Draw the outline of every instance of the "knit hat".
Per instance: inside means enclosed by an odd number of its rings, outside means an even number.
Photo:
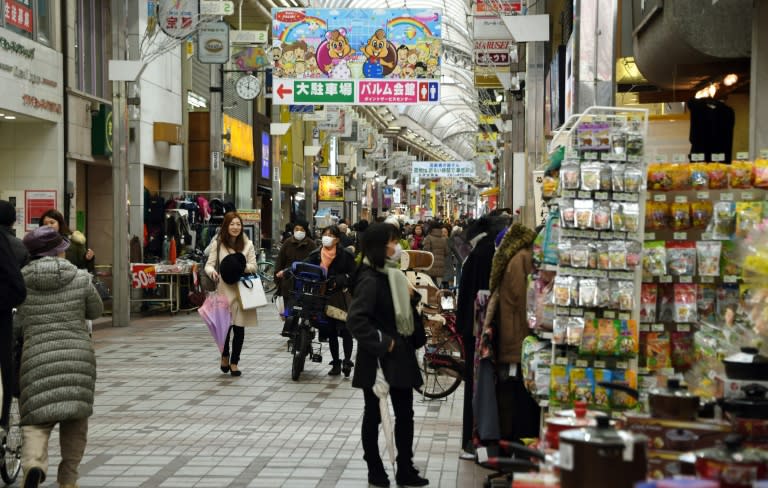
[[[234,284],[238,282],[240,278],[244,273],[246,265],[246,259],[243,253],[238,252],[230,254],[223,258],[220,264],[220,274],[223,281],[228,284]]]
[[[4,200],[0,200],[0,225],[7,226],[13,225],[16,220],[16,212],[14,207],[9,202]]]
[[[65,251],[70,245],[69,241],[53,228],[49,226],[40,226],[24,236],[23,242],[32,257],[56,256]]]

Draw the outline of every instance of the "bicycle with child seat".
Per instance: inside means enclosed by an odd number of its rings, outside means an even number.
[[[422,373],[423,385],[414,389],[427,398],[434,399],[445,398],[456,390],[461,383],[464,376],[465,364],[465,351],[462,337],[456,327],[455,304],[455,296],[452,291],[442,289],[436,293],[438,305],[422,303],[422,319],[424,323],[427,340],[425,346],[417,350],[417,358]]]

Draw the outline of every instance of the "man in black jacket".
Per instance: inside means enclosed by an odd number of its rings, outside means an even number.
[[[13,309],[24,301],[26,297],[26,288],[20,269],[29,260],[29,255],[22,242],[13,235],[10,227],[15,221],[15,210],[9,202],[0,200],[0,295],[3,299],[0,303],[0,373],[2,377],[2,406],[0,410],[0,427],[6,428],[9,421],[9,409],[12,397],[14,372],[13,363]],[[14,247],[15,240],[19,243],[24,252],[18,252]]]

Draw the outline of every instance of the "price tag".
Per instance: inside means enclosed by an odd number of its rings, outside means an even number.
[[[690,324],[678,324],[677,327],[677,331],[680,332],[690,332],[691,328]]]
[[[663,332],[665,331],[665,327],[664,324],[652,324],[651,326],[651,330],[654,332]]]
[[[667,154],[657,154],[655,157],[655,162],[660,163],[668,162],[669,161],[668,156]]]
[[[655,233],[651,232],[644,234],[644,240],[648,241],[652,241],[656,239]]]
[[[616,315],[615,312],[607,310],[603,312],[603,318],[610,319],[615,319]]]
[[[680,276],[679,281],[681,283],[687,283],[685,284],[693,283],[693,276]]]
[[[650,374],[650,370],[646,367],[640,367],[642,368],[638,368],[638,374],[641,375],[648,375]]]
[[[583,158],[587,160],[597,160],[599,159],[598,154],[597,152],[591,151],[586,151],[588,152],[584,152]]]
[[[713,234],[710,232],[703,232],[701,238],[703,240],[712,240],[713,238]]]
[[[639,327],[639,331],[642,332],[648,332],[650,331],[650,327],[649,324],[640,324]]]
[[[687,203],[688,201],[688,200],[687,196],[683,195],[676,195],[674,201],[677,203]]]
[[[688,238],[688,233],[686,232],[675,232],[673,235],[673,239],[676,240],[687,240]]]
[[[586,360],[577,360],[575,363],[576,367],[585,368],[589,366],[589,362]]]
[[[703,162],[705,159],[705,154],[703,153],[692,153],[691,156],[691,161],[694,162]]]
[[[723,281],[726,283],[737,283],[738,281],[738,276],[732,275],[727,275],[723,277]]]
[[[744,161],[749,160],[749,153],[747,152],[737,152],[736,157],[737,161],[738,160]]]
[[[595,313],[596,312],[590,311],[584,313],[584,318],[588,320],[592,320],[596,318]]]
[[[609,198],[608,193],[606,192],[596,192],[594,197],[596,201],[597,200],[608,200]]]
[[[583,316],[584,312],[584,310],[580,308],[574,308],[570,310],[570,315],[574,317],[579,317]]]
[[[714,277],[712,276],[704,276],[700,277],[700,282],[706,284],[710,284],[714,283]]]
[[[590,191],[579,191],[578,194],[578,198],[583,199],[591,199],[592,197],[592,195]]]
[[[568,363],[568,359],[565,357],[559,357],[555,359],[555,363],[558,365],[567,365]]]
[[[617,369],[628,369],[628,362],[624,361],[617,361],[616,365]]]
[[[749,201],[754,200],[754,196],[753,192],[749,191],[746,191],[742,193],[741,200]]]
[[[630,320],[631,318],[631,314],[629,313],[619,313],[618,317],[620,321],[621,320]]]
[[[734,199],[734,194],[732,193],[722,193],[720,196],[720,200],[723,201],[733,201]]]
[[[676,153],[672,155],[672,161],[675,163],[682,163],[686,162],[686,154]]]
[[[659,277],[659,282],[661,283],[672,283],[672,276],[667,275]]]
[[[768,159],[768,149],[761,149],[760,151],[760,155],[761,159]]]
[[[712,161],[715,162],[721,162],[725,161],[725,154],[723,153],[713,153],[712,156]]]
[[[607,366],[606,362],[601,360],[595,360],[593,364],[594,367],[597,368],[606,368]]]
[[[132,288],[151,289],[157,288],[156,273],[156,269],[154,265],[142,264],[133,264],[131,267],[132,282],[131,284]]]
[[[663,194],[654,194],[653,199],[656,202],[666,202],[667,200],[667,195],[662,193]]]
[[[697,192],[697,199],[700,200],[709,200],[710,198],[710,192],[706,191],[701,191]]]
[[[576,198],[576,191],[574,190],[563,190],[561,194],[563,198]]]

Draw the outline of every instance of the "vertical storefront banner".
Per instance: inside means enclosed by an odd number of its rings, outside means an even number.
[[[261,139],[261,167],[260,174],[262,178],[269,180],[270,178],[271,159],[270,158],[270,136],[268,132],[262,130]]]
[[[26,32],[31,33],[33,32],[33,12],[31,2],[31,0],[5,0],[4,5],[4,19],[6,24],[14,26]]]

